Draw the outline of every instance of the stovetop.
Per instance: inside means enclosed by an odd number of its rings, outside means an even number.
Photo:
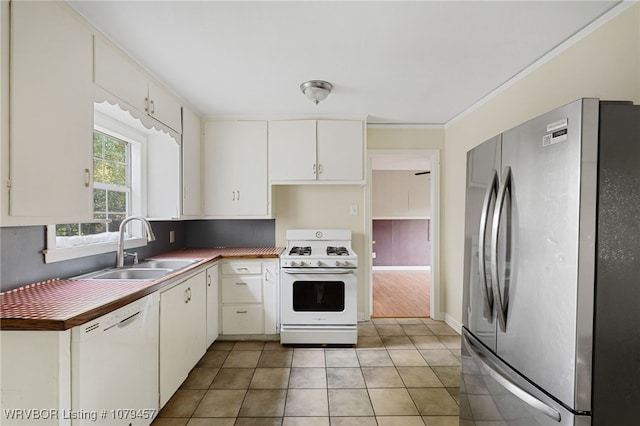
[[[283,261],[282,267],[349,267],[353,268],[357,267],[357,256],[351,247],[351,230],[314,230],[290,230],[286,232],[287,240],[287,246],[285,252],[280,256]]]

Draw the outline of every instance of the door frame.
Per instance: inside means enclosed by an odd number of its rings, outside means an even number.
[[[431,210],[430,233],[431,237],[430,300],[430,315],[433,320],[444,320],[441,309],[440,276],[440,150],[415,150],[367,149],[367,172],[365,218],[365,251],[364,255],[365,287],[364,301],[365,300],[364,315],[366,319],[370,319],[373,311],[373,265],[372,258],[373,254],[372,197],[372,158],[380,156],[390,157],[399,156],[405,157],[409,155],[428,158],[431,162]]]

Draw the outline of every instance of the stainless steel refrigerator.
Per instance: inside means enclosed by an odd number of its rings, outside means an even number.
[[[524,123],[489,140],[468,152],[467,167],[462,363],[460,425],[532,425],[629,426],[640,425],[640,107],[627,102],[605,102],[594,99],[581,99]]]

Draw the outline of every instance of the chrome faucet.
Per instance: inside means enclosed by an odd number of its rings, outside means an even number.
[[[124,233],[126,226],[126,224],[133,220],[138,220],[142,222],[145,226],[147,234],[147,240],[150,242],[156,239],[149,222],[146,218],[139,216],[131,216],[124,219],[121,223],[119,229],[119,240],[118,244],[117,253],[116,267],[121,269],[124,265],[124,259],[125,255],[124,248]]]

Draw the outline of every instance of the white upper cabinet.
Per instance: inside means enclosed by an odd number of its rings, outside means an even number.
[[[311,181],[316,180],[316,120],[300,120],[298,121],[270,121],[269,126],[269,174],[271,182],[295,180],[302,180]]]
[[[179,133],[182,131],[182,121],[181,104],[164,88],[149,80],[139,67],[121,52],[96,36],[95,40],[94,73],[94,80],[96,84],[139,111],[145,113]]]
[[[338,183],[342,182],[349,183],[364,181],[364,122],[355,120],[292,120],[290,121],[271,121],[269,125],[269,174],[271,183],[309,183],[313,182]]]
[[[11,2],[11,29],[10,66],[11,74],[10,127],[10,216],[41,217],[43,225],[51,220],[90,220],[93,214],[92,184],[92,133],[93,129],[92,32],[76,18],[65,2]]]
[[[183,107],[182,157],[182,215],[186,217],[200,217],[202,213],[201,179],[202,162],[202,126],[200,118],[188,109]]]
[[[363,172],[364,150],[364,123],[360,121],[341,121],[319,120],[317,124],[317,167],[319,180],[342,181],[364,181]]]
[[[270,218],[270,195],[267,172],[267,121],[211,121],[205,123],[203,171],[204,181],[204,215],[211,217],[244,218]]]

